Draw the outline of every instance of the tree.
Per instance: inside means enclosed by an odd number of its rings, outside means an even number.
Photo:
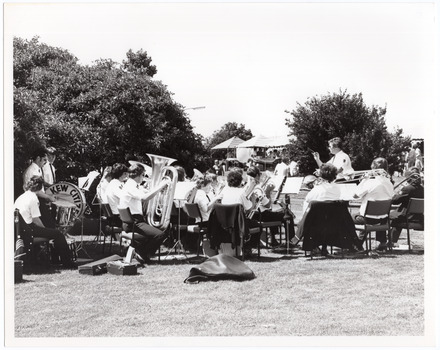
[[[323,161],[327,161],[330,157],[327,146],[327,141],[332,138],[338,136],[344,140],[344,151],[349,154],[352,161],[352,165],[355,170],[362,170],[369,169],[373,159],[380,156],[385,157],[391,164],[406,146],[410,139],[402,137],[402,130],[397,130],[394,134],[388,133],[385,121],[386,108],[376,106],[366,107],[361,93],[352,95],[343,90],[339,92],[319,97],[311,97],[302,105],[298,103],[297,108],[291,111],[285,111],[292,116],[286,119],[286,124],[291,130],[290,135],[296,136],[289,148],[290,155],[298,162],[299,169],[302,174],[308,174],[313,173],[317,166],[311,154],[311,150],[319,152]]]
[[[253,137],[251,130],[246,128],[244,124],[238,124],[235,122],[228,122],[221,127],[220,130],[216,130],[210,137],[208,137],[205,143],[206,148],[209,150],[213,147],[235,136],[240,138],[244,140],[244,141],[248,140]],[[215,157],[224,157],[226,154],[226,150],[216,150],[211,154]]]
[[[189,172],[195,167],[202,168],[207,155],[202,143],[202,135],[195,134],[189,119],[184,112],[184,108],[173,100],[172,94],[163,83],[152,79],[157,67],[151,65],[151,59],[143,49],[134,54],[131,50],[127,53],[128,60],[121,65],[111,60],[102,59],[89,66],[78,65],[76,58],[64,50],[39,43],[37,37],[29,41],[14,37],[14,135],[16,196],[21,192],[21,175],[28,164],[28,158],[33,147],[50,145],[57,149],[57,178],[75,182],[77,178],[105,165],[130,160],[136,160],[149,163],[147,152],[177,159]]]
[[[151,64],[152,60],[148,55],[146,51],[140,50],[135,53],[130,49],[126,55],[128,60],[124,60],[123,63],[122,68],[130,72],[136,72],[141,74],[145,74],[150,77],[153,77],[157,72],[156,66]]]

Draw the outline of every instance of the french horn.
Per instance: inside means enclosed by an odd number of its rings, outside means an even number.
[[[173,167],[170,166],[176,159],[151,154],[147,154],[151,161],[152,165],[152,170],[150,188],[163,187],[148,202],[146,213],[147,221],[149,225],[157,228],[163,231],[169,226],[172,207],[178,176],[177,170]]]

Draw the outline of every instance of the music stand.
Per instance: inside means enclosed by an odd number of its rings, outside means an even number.
[[[301,188],[304,178],[305,177],[285,177],[280,186],[278,194],[278,197],[283,193],[284,203],[280,202],[278,198],[274,201],[279,203],[282,207],[284,211],[284,215],[283,220],[285,221],[286,241],[286,251],[282,250],[281,253],[291,254],[293,249],[290,248],[290,225],[294,225],[292,213],[289,207],[291,203],[290,202],[290,195],[294,194],[298,194]]]
[[[188,259],[185,250],[181,241],[181,226],[180,222],[181,210],[185,202],[194,197],[196,189],[195,183],[191,182],[177,182],[174,197],[174,203],[177,209],[178,216],[177,227],[177,232],[178,234],[176,243],[173,246],[169,251],[165,258],[165,259],[170,255],[171,251],[175,250],[180,256],[182,252],[186,259]]]

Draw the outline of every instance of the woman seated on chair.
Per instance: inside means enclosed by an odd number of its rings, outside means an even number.
[[[264,192],[264,197],[260,201],[253,217],[261,219],[262,222],[282,222],[285,216],[283,211],[278,211],[276,212],[271,210],[271,193],[275,186],[269,179],[264,189],[260,189]],[[250,166],[247,172],[248,179],[253,179],[256,183],[255,187],[259,186],[261,174],[260,170],[255,166]],[[274,227],[270,227],[271,241],[271,246],[274,247],[279,245],[279,243],[274,236],[278,233],[278,226]],[[289,226],[289,237],[292,238],[294,230],[293,221]],[[292,215],[294,213],[289,213]]]
[[[360,211],[352,215],[355,224],[362,224],[366,223],[365,214],[366,207],[369,200],[387,200],[391,199],[394,193],[394,189],[389,177],[388,176],[388,161],[384,158],[380,157],[373,160],[371,167],[372,170],[382,169],[385,172],[379,172],[373,176],[369,176],[363,179],[357,186],[354,197],[356,199],[361,199]],[[376,231],[376,239],[379,243],[377,250],[385,250],[387,247],[386,231]],[[375,219],[379,222],[385,217],[381,216],[376,216],[370,218]],[[360,235],[359,239],[362,241],[366,238]]]
[[[194,201],[198,206],[200,211],[201,216],[201,220],[196,218],[196,222],[208,223],[209,216],[214,204],[219,200],[220,196],[213,196],[212,187],[212,178],[208,176],[198,177],[196,180],[196,186],[197,190],[195,194]]]
[[[341,194],[340,185],[334,183],[337,176],[338,171],[336,167],[332,164],[324,163],[320,168],[319,173],[320,179],[317,181],[315,181],[315,185],[305,198],[303,204],[303,212],[305,212],[309,206],[311,201],[318,201],[337,200],[341,200]]]
[[[310,192],[306,196],[303,203],[303,208],[304,216],[298,224],[298,229],[294,238],[292,238],[291,243],[295,245],[300,241],[303,235],[303,228],[305,219],[312,201],[332,201],[341,199],[341,191],[339,185],[334,182],[337,177],[338,170],[333,164],[325,163],[321,165],[319,172],[319,180],[315,180],[314,185]],[[323,256],[328,254],[326,247],[322,247],[321,252]]]
[[[232,168],[227,176],[227,184],[217,198],[221,199],[221,204],[241,204],[246,212],[252,207],[252,202],[247,198],[248,186],[241,187],[243,180],[243,170],[236,168]],[[245,243],[245,247],[256,247],[259,243],[259,234],[253,234],[247,239]],[[249,228],[259,227],[258,221],[252,219],[247,219],[247,223]]]
[[[128,175],[128,169],[126,165],[119,163],[115,163],[110,172],[112,179],[108,184],[106,188],[105,195],[107,201],[103,203],[108,203],[110,207],[113,214],[113,224],[118,227],[122,227],[122,223],[119,217],[118,207],[124,184],[127,179]]]
[[[167,234],[154,227],[147,224],[143,216],[142,207],[142,200],[148,200],[156,194],[158,188],[155,188],[148,190],[141,186],[140,185],[143,181],[145,169],[141,164],[134,164],[128,169],[129,177],[122,189],[121,196],[119,202],[118,208],[129,208],[134,221],[134,231],[143,237],[140,239],[135,237],[135,239],[131,241],[131,245],[145,262],[156,252],[156,251],[165,239]],[[123,222],[123,228],[126,233],[131,232],[131,227]]]
[[[64,235],[59,230],[45,227],[41,220],[41,215],[39,207],[39,201],[36,192],[42,190],[44,181],[42,177],[34,175],[30,179],[25,186],[26,191],[16,199],[14,207],[19,210],[21,216],[26,225],[28,225],[32,231],[32,235],[35,237],[39,237],[53,239],[55,252],[59,257],[64,267],[71,268],[76,267],[72,261],[70,251]]]
[[[410,168],[406,175],[409,177],[407,181],[407,185],[403,186],[392,198],[392,204],[400,204],[398,208],[390,212],[390,216],[392,229],[391,234],[393,241],[388,243],[391,245],[398,242],[402,229],[394,227],[392,226],[398,223],[404,222],[406,217],[406,212],[409,202],[410,198],[424,198],[424,187],[422,184],[420,173],[420,169],[414,166],[415,167]],[[418,221],[423,220],[423,217],[413,217],[412,220]]]

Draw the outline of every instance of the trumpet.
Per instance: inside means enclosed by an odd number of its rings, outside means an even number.
[[[178,176],[177,170],[169,165],[175,161],[174,159],[151,154],[146,154],[150,157],[152,164],[152,173],[150,185],[152,189],[160,186],[161,188],[152,199],[148,201],[147,205],[146,215],[149,225],[164,231],[168,226],[170,222],[170,218]]]

